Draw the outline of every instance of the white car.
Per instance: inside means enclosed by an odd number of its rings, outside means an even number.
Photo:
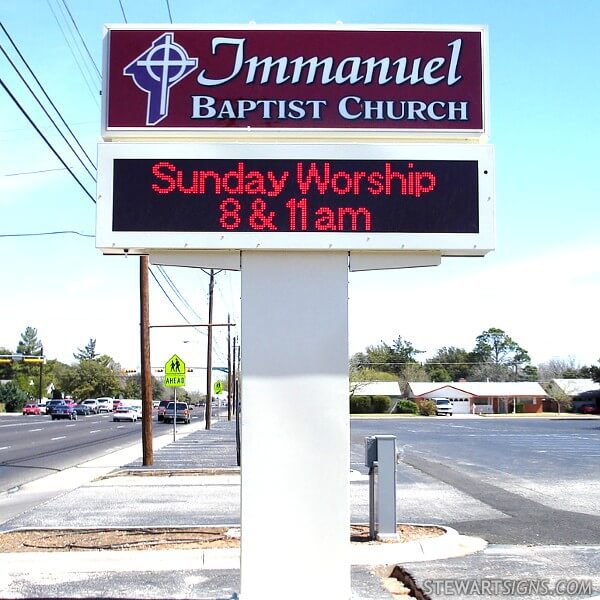
[[[138,419],[138,414],[136,409],[132,407],[126,406],[120,406],[113,412],[113,416],[112,418],[113,422],[125,420],[127,421],[136,422]]]
[[[91,413],[97,414],[99,411],[99,404],[97,399],[93,399],[89,398],[82,401],[81,404],[89,407]]]

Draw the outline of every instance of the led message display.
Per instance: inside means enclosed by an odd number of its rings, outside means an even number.
[[[481,27],[388,28],[330,27],[215,28],[110,26],[105,37],[104,137],[124,135],[130,130],[149,135],[169,135],[184,131],[252,129],[263,131],[271,129],[297,131],[315,129],[386,130],[429,133],[460,132],[460,137],[475,137],[485,132],[487,118],[486,29]]]
[[[337,160],[255,159],[233,160],[188,159],[114,159],[113,230],[121,231],[259,232],[266,235],[276,232],[294,233],[311,232],[380,233],[477,233],[479,226],[478,204],[479,200],[478,162],[471,160]]]
[[[494,247],[494,206],[493,147],[479,144],[336,144],[116,143],[100,143],[98,153],[97,246],[105,251],[143,252],[149,249],[229,250],[233,249],[434,250],[481,255]]]

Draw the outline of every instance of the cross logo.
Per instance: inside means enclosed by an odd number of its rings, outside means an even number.
[[[123,73],[132,77],[137,87],[148,94],[146,125],[156,125],[168,115],[170,89],[195,69],[198,65],[198,59],[189,57],[185,49],[180,45],[174,42],[174,32],[164,34],[152,42],[151,47],[145,51],[124,68]]]

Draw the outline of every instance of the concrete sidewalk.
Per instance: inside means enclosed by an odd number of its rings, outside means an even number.
[[[168,425],[154,424],[165,428],[165,437],[155,450],[153,467],[143,467],[140,458],[123,451],[108,461],[113,466],[75,468],[76,485],[62,487],[57,496],[0,524],[0,531],[24,529],[123,528],[222,526],[239,526],[240,476],[236,458],[234,422],[216,421],[208,432],[199,426],[179,426],[177,440],[173,443]],[[96,597],[100,595],[115,598],[185,597],[219,599],[232,598],[239,590],[239,549],[188,550],[21,553],[1,555],[0,597]],[[373,566],[460,556],[480,550],[487,544],[482,540],[461,535],[447,527],[447,534],[441,537],[399,544],[353,545],[351,553],[352,569],[352,599],[390,599],[394,596],[384,587],[381,575],[374,572]],[[360,474],[354,473],[352,484],[353,522],[367,522],[369,516],[364,514],[364,482]],[[266,524],[265,531],[273,530],[278,524]],[[62,479],[68,479],[69,473],[61,473]],[[90,477],[82,481],[82,472]]]

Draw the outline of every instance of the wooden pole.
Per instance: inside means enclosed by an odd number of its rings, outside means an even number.
[[[213,301],[214,279],[214,270],[210,269],[209,294],[208,330],[207,351],[207,392],[205,418],[205,429],[210,430],[211,428],[212,396],[212,340],[213,328],[212,324],[213,316]]]
[[[142,448],[143,454],[142,458],[144,466],[149,466],[153,464],[152,408],[152,384],[150,358],[149,295],[148,276],[148,255],[140,256],[140,307],[141,373],[142,407]]]

